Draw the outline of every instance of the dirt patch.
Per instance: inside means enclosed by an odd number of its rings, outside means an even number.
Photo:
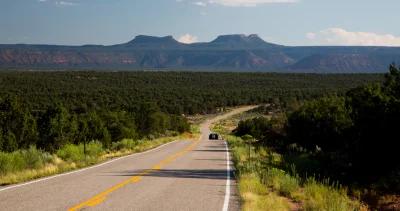
[[[379,210],[386,211],[400,211],[400,195],[387,195],[383,196],[379,199],[378,208]]]
[[[298,211],[302,210],[302,203],[298,202],[295,201],[289,198],[285,198],[290,206],[290,210],[293,211]]]

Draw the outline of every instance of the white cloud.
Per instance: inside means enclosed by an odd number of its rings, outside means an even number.
[[[206,6],[212,4],[220,5],[224,6],[237,7],[252,7],[257,6],[263,4],[268,4],[287,3],[296,3],[300,1],[301,0],[201,0],[203,1],[198,1],[194,3],[195,5],[202,6]]]
[[[199,6],[203,6],[204,7],[208,5],[206,3],[201,1],[196,1],[198,2],[194,2],[193,4]]]
[[[317,37],[316,33],[315,33],[310,32],[306,34],[306,37],[311,40],[312,40],[316,39],[316,35]]]
[[[329,29],[322,30],[316,33],[312,32],[306,34],[306,37],[314,42],[319,45],[350,45],[371,46],[400,46],[400,37],[390,34],[379,34],[371,32],[356,32],[348,31],[344,29],[340,28],[327,28]]]
[[[182,35],[178,40],[179,42],[188,44],[193,43],[198,41],[198,38],[195,36],[188,34],[184,34],[186,35]]]
[[[74,6],[78,5],[78,3],[65,1],[57,1],[54,3],[58,6]]]
[[[36,0],[40,3],[51,3],[55,5],[60,7],[69,6],[75,6],[79,5],[79,2],[76,0],[66,1],[50,0]]]

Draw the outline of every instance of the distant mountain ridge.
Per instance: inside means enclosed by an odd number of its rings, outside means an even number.
[[[127,70],[160,69],[183,70],[231,71],[298,72],[337,73],[378,72],[386,71],[388,65],[393,62],[400,63],[400,47],[395,47],[325,46],[308,46],[295,47],[279,45],[265,41],[255,34],[249,35],[236,34],[232,35],[222,35],[210,42],[188,44],[180,43],[171,36],[160,37],[141,35],[126,43],[108,46],[98,45],[69,46],[53,45],[29,45],[25,44],[7,45],[0,45],[0,69],[12,69],[83,69],[106,70]]]

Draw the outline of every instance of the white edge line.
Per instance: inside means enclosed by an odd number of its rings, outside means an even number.
[[[170,142],[159,146],[155,148],[148,150],[149,151],[140,152],[109,160],[110,161],[105,162],[92,166],[77,170],[51,176],[40,179],[35,180],[28,182],[16,185],[14,185],[0,189],[0,192],[7,190],[13,189],[24,186],[40,182],[56,178],[68,175],[77,173],[91,169],[103,166],[116,161],[130,157],[144,154],[157,150],[166,146],[173,143],[177,142],[179,140],[175,140],[175,141]]]
[[[230,158],[229,154],[228,145],[227,141],[225,141],[226,154],[227,160],[227,172],[226,188],[224,200],[224,204],[222,210],[223,211],[228,211],[229,206],[230,194],[230,176],[231,178],[230,171]]]

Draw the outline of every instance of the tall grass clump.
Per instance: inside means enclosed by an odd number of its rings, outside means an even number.
[[[93,163],[97,161],[101,156],[104,152],[104,151],[103,147],[101,143],[97,141],[93,141],[86,144],[86,153],[85,155],[84,149],[84,145],[82,144],[77,145],[69,144],[66,145],[59,149],[56,153],[58,157],[65,161],[74,162],[78,164],[89,163]]]
[[[124,139],[120,141],[112,143],[111,149],[115,151],[124,150],[133,150],[137,147],[138,143],[138,141],[137,140],[129,139]]]
[[[17,153],[16,152],[10,153],[0,152],[0,174],[3,175],[7,174],[8,173],[14,172],[22,168],[21,166],[25,165],[23,163],[22,157],[16,156]]]
[[[321,183],[316,181],[314,178],[308,178],[304,186],[304,203],[303,207],[305,211],[347,211],[360,210],[361,206],[359,202],[351,200],[347,195],[347,190],[339,186],[335,187],[334,185],[331,185],[326,182]]]
[[[242,206],[243,210],[248,211],[261,211],[268,210],[281,211],[285,211],[290,210],[290,205],[288,201],[272,192],[267,189],[264,184],[261,183],[257,175],[251,174],[245,174],[240,176],[239,183],[239,188],[241,196],[243,200],[243,204]]]
[[[261,178],[263,183],[274,190],[278,191],[281,194],[285,196],[289,197],[293,196],[293,193],[297,191],[300,187],[298,178],[290,175],[288,174],[284,171],[280,169],[274,168],[267,168],[267,169],[261,172]]]
[[[29,147],[31,148],[16,151],[8,153],[6,152],[0,152],[0,175],[4,175],[27,169],[35,169],[43,167],[47,163],[52,161],[53,157],[48,153],[42,151],[33,146]]]

